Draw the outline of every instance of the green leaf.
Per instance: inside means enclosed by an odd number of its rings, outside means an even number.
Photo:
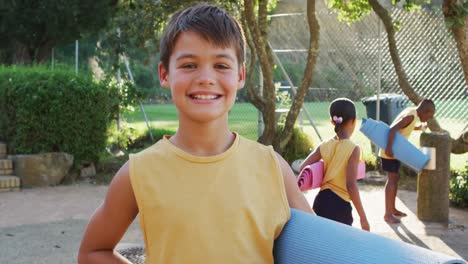
[[[453,19],[446,19],[445,22],[446,27],[449,28],[453,27],[454,25],[455,24]]]

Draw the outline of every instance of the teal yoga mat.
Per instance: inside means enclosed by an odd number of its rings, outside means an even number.
[[[290,219],[275,242],[273,254],[274,254],[275,264],[307,264],[318,263],[322,264],[333,263],[361,264],[366,263],[393,264],[425,264],[444,263],[448,264],[455,263],[466,264],[465,261],[443,254],[410,244],[388,238],[336,222],[331,220],[292,209]]]
[[[420,172],[429,161],[430,157],[422,153],[417,147],[413,145],[397,131],[394,141],[392,149],[395,158],[399,160],[411,168],[418,172]],[[363,134],[367,136],[370,140],[384,150],[386,148],[390,127],[386,124],[382,122],[369,119],[363,118],[360,130]]]

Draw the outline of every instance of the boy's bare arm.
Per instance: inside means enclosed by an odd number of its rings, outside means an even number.
[[[104,201],[97,209],[94,213],[86,229],[79,251],[78,261],[80,264],[87,263],[130,263],[113,251],[115,247],[125,233],[128,227],[135,218],[138,213],[138,209],[130,181],[129,172],[129,163],[127,162],[121,168],[114,177],[110,185]]]
[[[277,153],[276,154],[279,161],[283,176],[287,197],[290,208],[294,208],[310,213],[314,214],[314,213],[303,194],[298,188],[294,174],[289,164],[285,161],[283,157]]]
[[[406,116],[397,123],[390,128],[390,130],[388,138],[387,145],[385,150],[385,154],[390,157],[393,157],[393,153],[392,148],[396,133],[397,132],[401,129],[406,127],[413,121],[414,117],[412,116]]]
[[[320,146],[319,146],[312,152],[311,152],[303,162],[300,167],[300,170],[303,170],[306,166],[316,162],[320,160],[321,159]]]

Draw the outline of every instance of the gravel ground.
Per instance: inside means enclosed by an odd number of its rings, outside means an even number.
[[[16,192],[0,193],[0,263],[5,264],[57,263],[62,264],[75,263],[79,244],[89,217],[104,198],[108,186],[99,186],[84,183],[75,185],[27,189]],[[448,226],[436,223],[426,223],[419,221],[415,215],[417,196],[416,192],[402,191],[398,193],[397,207],[408,213],[400,225],[390,225],[383,221],[383,204],[384,199],[383,186],[362,185],[360,188],[361,196],[371,227],[371,231],[390,238],[404,241],[460,258],[468,259],[468,210],[450,208],[450,222]],[[139,230],[137,221],[135,221],[122,240],[123,243],[143,243],[143,239]],[[312,191],[305,194],[311,205],[317,191]],[[355,225],[359,229],[359,217],[355,215]]]

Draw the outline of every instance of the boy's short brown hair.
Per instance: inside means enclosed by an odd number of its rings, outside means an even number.
[[[198,34],[216,46],[223,47],[233,47],[236,51],[237,58],[240,66],[245,62],[245,37],[241,26],[238,21],[231,16],[228,12],[214,5],[206,3],[200,3],[188,8],[180,10],[174,13],[164,31],[160,41],[160,60],[165,68],[169,70],[169,60],[178,37],[181,32],[193,32]]]
[[[435,113],[436,106],[435,108],[435,104],[432,100],[428,99],[423,99],[419,104],[420,107],[424,109],[430,108],[430,109],[434,110]]]

